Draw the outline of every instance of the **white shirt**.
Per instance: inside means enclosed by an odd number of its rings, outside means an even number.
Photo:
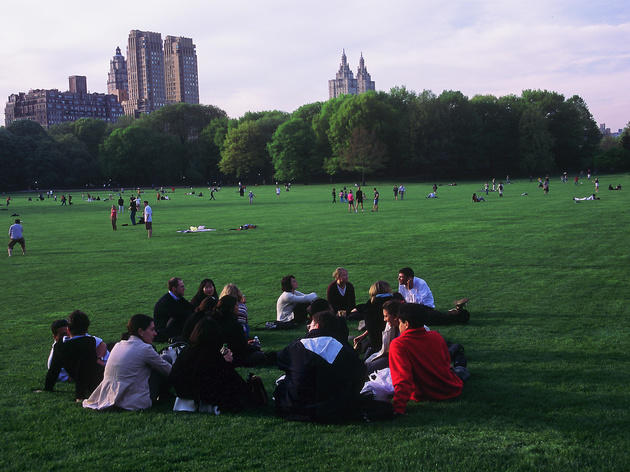
[[[409,290],[405,285],[399,285],[399,292],[403,297],[407,303],[423,304],[423,305],[434,308],[435,306],[432,293],[428,285],[424,280],[414,276],[413,283],[413,288]]]
[[[148,204],[144,209],[144,216],[145,222],[152,222],[152,210],[150,206]]]
[[[283,292],[277,301],[277,321],[285,322],[293,319],[294,317],[293,311],[296,304],[301,303],[309,303],[317,299],[317,294],[313,292],[307,295],[297,291],[291,292]]]

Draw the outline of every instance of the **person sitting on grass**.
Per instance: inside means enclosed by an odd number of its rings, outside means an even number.
[[[412,312],[405,310],[403,305],[398,315],[400,336],[391,342],[389,352],[389,366],[394,388],[393,404],[394,414],[405,414],[407,401],[445,400],[457,397],[462,393],[463,381],[460,375],[466,378],[470,375],[465,367],[457,367],[457,373],[451,366],[451,356],[446,343],[440,334],[435,331],[427,331],[423,325],[423,321]]]
[[[141,410],[150,408],[160,393],[171,370],[171,364],[157,353],[152,344],[157,335],[153,318],[143,314],[135,314],[127,324],[127,331],[113,348],[105,368],[103,380],[87,399],[83,401],[83,407],[98,410],[113,408],[118,408],[126,410]]]
[[[207,278],[202,280],[196,293],[193,297],[190,302],[194,309],[198,307],[205,298],[212,298],[208,303],[212,304],[211,309],[215,306],[218,300],[216,288],[214,283],[212,279]]]
[[[287,419],[307,421],[328,422],[337,422],[355,417],[365,374],[365,366],[349,346],[345,345],[334,338],[334,334],[337,323],[335,315],[331,312],[319,312],[312,315],[309,332],[305,338],[293,342],[280,352],[277,357],[278,367],[286,373],[279,379],[274,394],[277,415]]]
[[[207,317],[200,320],[194,328],[190,336],[190,345],[179,354],[172,368],[169,378],[179,398],[189,400],[193,400],[202,412],[204,404],[210,406],[216,406],[222,411],[238,411],[252,405],[249,395],[247,384],[234,368],[232,352],[228,349],[222,354],[221,350],[225,339],[218,324],[212,319]]]
[[[327,299],[335,312],[349,313],[356,305],[356,299],[354,286],[348,281],[348,271],[342,267],[337,267],[332,275],[333,280],[327,288]]]
[[[281,279],[281,285],[283,292],[277,300],[277,321],[282,323],[293,322],[294,324],[301,325],[306,322],[306,310],[309,304],[318,298],[316,293],[304,294],[297,290],[298,286],[297,281],[293,275],[287,275]]]
[[[265,354],[260,348],[249,342],[241,325],[237,320],[238,310],[238,302],[236,298],[232,296],[227,295],[220,298],[218,303],[211,317],[217,324],[222,332],[226,343],[233,354],[235,366],[254,366],[266,364],[274,359],[275,353]]]
[[[82,400],[90,396],[90,395],[101,381],[103,377],[103,367],[98,361],[95,339],[87,334],[90,322],[88,317],[83,311],[75,310],[69,315],[67,328],[70,337],[55,343],[50,364],[45,381],[45,390],[52,391],[62,369],[64,369],[75,382],[75,400]]]
[[[398,315],[400,307],[403,303],[399,300],[389,299],[382,306],[382,310],[383,318],[386,323],[385,329],[382,332],[382,336],[381,347],[379,351],[374,353],[365,359],[367,375],[378,370],[389,367],[389,348],[392,340],[399,336],[399,330]]]
[[[477,196],[476,193],[473,193],[472,197],[472,201],[475,202],[483,202],[486,200],[481,196]]]
[[[193,311],[192,305],[184,298],[185,288],[184,282],[179,277],[174,277],[168,280],[168,292],[161,297],[155,304],[154,309],[155,326],[157,331],[156,341],[160,342],[164,342],[181,338],[182,332],[187,319]]]
[[[231,283],[224,286],[220,294],[220,298],[224,296],[228,295],[232,296],[237,299],[238,312],[237,315],[237,320],[242,327],[248,338],[250,330],[248,322],[248,311],[246,303],[246,298],[239,288],[235,284]]]
[[[384,304],[393,297],[390,285],[385,281],[380,280],[371,285],[369,291],[369,299],[366,303],[358,305],[349,315],[349,319],[356,320],[364,320],[366,330],[358,336],[353,339],[354,349],[359,352],[368,355],[381,349],[382,333],[386,324],[383,318],[382,308]]]

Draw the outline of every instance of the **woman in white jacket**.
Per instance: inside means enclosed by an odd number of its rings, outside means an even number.
[[[112,350],[105,369],[103,380],[89,398],[83,401],[83,407],[101,410],[113,407],[128,410],[138,410],[150,408],[152,403],[149,385],[149,378],[153,372],[166,378],[171,370],[171,365],[156,352],[152,345],[156,332],[153,319],[147,315],[137,314],[130,319],[127,326],[128,332],[121,341],[116,344]]]
[[[277,322],[287,322],[292,321],[297,324],[304,324],[306,321],[306,309],[311,302],[318,298],[317,294],[314,291],[307,295],[297,291],[298,283],[293,275],[287,275],[281,279],[281,284],[283,292],[277,300]]]

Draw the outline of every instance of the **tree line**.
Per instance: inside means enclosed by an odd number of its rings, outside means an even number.
[[[577,95],[568,99],[553,91],[526,90],[519,96],[477,95],[470,99],[458,91],[445,91],[438,95],[426,90],[419,94],[398,86],[389,92],[371,92],[307,104],[290,113],[275,110],[246,113],[238,119],[231,119],[217,106],[179,104],[171,105],[137,119],[124,117],[112,125],[96,119],[83,119],[54,126],[47,131],[35,122],[20,120],[0,129],[0,189],[53,188],[152,185],[202,185],[239,180],[250,183],[270,183],[276,181],[310,182],[345,179],[424,179],[487,178],[506,175],[536,176],[566,171],[573,173],[586,168],[609,172],[630,170],[630,128],[626,127],[621,136],[603,138],[585,102]]]

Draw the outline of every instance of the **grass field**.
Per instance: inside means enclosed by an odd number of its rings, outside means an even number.
[[[485,203],[473,204],[470,196],[480,183],[439,187],[437,200],[426,200],[431,184],[410,184],[404,201],[393,201],[392,183],[379,183],[381,211],[350,214],[342,203],[330,204],[330,186],[296,186],[276,197],[272,186],[253,188],[256,197],[252,206],[231,187],[220,190],[216,201],[187,195],[179,188],[169,201],[156,202],[153,190],[142,195],[153,206],[154,234],[149,241],[142,226],[120,226],[128,221],[127,211],[119,219],[119,230],[113,233],[109,220],[110,201],[85,202],[76,191],[70,208],[49,200],[28,202],[25,195],[14,195],[8,210],[0,212],[6,230],[17,212],[23,220],[28,254],[23,258],[17,245],[12,258],[1,258],[2,302],[0,312],[2,343],[0,358],[0,470],[199,470],[218,471],[261,470],[612,471],[630,468],[630,356],[629,285],[630,175],[601,177],[600,201],[574,203],[571,197],[591,194],[593,183],[563,184],[553,178],[549,196],[527,180],[507,185],[503,199],[491,192]],[[85,410],[73,401],[73,386],[57,384],[55,393],[33,393],[44,384],[46,359],[51,346],[50,322],[80,308],[91,317],[90,332],[109,341],[118,339],[132,313],[152,313],[154,303],[165,291],[169,276],[183,277],[190,299],[202,278],[211,277],[218,287],[234,281],[247,296],[251,326],[274,318],[281,276],[294,273],[302,289],[324,295],[335,266],[347,267],[360,301],[366,300],[369,286],[380,278],[396,284],[397,269],[408,265],[430,284],[438,308],[449,308],[455,298],[471,297],[469,325],[436,328],[448,339],[465,345],[472,377],[458,400],[440,403],[410,404],[407,415],[392,422],[327,426],[285,422],[274,417],[272,408],[235,415],[174,414],[167,406],[144,412],[102,413]],[[280,349],[301,333],[256,331],[266,351]],[[270,394],[279,370],[257,368]],[[175,232],[195,224],[218,229],[214,233],[183,234]],[[227,231],[247,223],[259,225],[254,231]],[[624,185],[621,192],[607,191],[608,183]]]

